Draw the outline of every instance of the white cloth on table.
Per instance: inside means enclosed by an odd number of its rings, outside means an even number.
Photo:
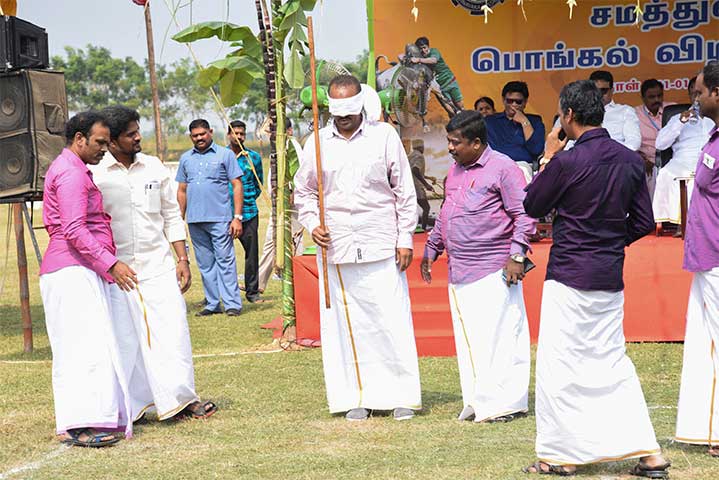
[[[373,262],[348,264],[328,264],[328,274],[331,309],[325,308],[324,281],[321,273],[319,291],[322,353],[327,397],[331,413],[344,412],[354,408],[389,410],[399,407],[421,409],[421,391],[418,364],[406,274],[400,273],[393,257]],[[318,254],[318,271],[322,273],[321,258]]]
[[[448,288],[463,400],[463,409],[459,416],[460,421],[475,415],[473,421],[477,422],[509,414],[528,411],[528,390],[530,374],[530,358],[529,331],[521,284],[508,287],[502,278],[502,269],[477,281],[466,284],[450,284]]]
[[[127,379],[123,371],[109,303],[111,285],[90,269],[80,266],[69,266],[53,272],[41,275],[39,283],[45,314],[45,321],[52,351],[52,379],[57,433],[61,434],[76,428],[94,428],[102,431],[124,429],[127,437],[132,437],[132,422],[127,421],[130,410]]]
[[[540,460],[553,465],[577,465],[641,457],[660,453],[639,380],[632,361],[626,354],[623,327],[624,292],[578,290],[549,279],[544,284],[541,312],[541,322],[536,364],[536,416],[537,428],[536,453]]]
[[[691,288],[688,307],[682,373],[677,415],[676,440],[685,443],[719,446],[719,393],[717,387],[719,372],[719,267],[707,272],[695,272]]]

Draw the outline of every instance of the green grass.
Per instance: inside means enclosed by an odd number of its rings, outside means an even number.
[[[505,425],[482,425],[454,420],[462,406],[455,358],[420,358],[424,411],[411,422],[396,422],[382,415],[363,423],[348,423],[341,417],[327,414],[320,350],[273,353],[258,353],[272,348],[271,334],[258,327],[279,314],[279,282],[271,282],[267,295],[273,303],[248,307],[239,319],[220,316],[199,319],[193,316],[202,295],[199,275],[193,264],[194,285],[187,295],[194,354],[243,352],[247,354],[195,358],[197,393],[218,403],[220,410],[210,421],[152,422],[136,427],[136,437],[107,450],[59,449],[54,436],[53,406],[50,381],[50,355],[37,283],[37,263],[28,249],[36,352],[23,354],[13,240],[0,305],[0,480],[11,469],[37,461],[37,469],[25,470],[6,478],[60,479],[69,478],[143,478],[182,479],[193,478],[302,479],[532,479],[519,470],[534,460],[534,415]],[[640,375],[659,441],[673,464],[672,479],[719,479],[719,461],[705,456],[703,448],[672,444],[683,346],[676,344],[633,344],[627,347]],[[587,467],[581,471],[589,479],[625,478],[631,462]],[[0,207],[0,252],[4,252],[6,211]],[[36,231],[43,249],[48,240],[43,230]],[[0,270],[5,256],[0,253]]]

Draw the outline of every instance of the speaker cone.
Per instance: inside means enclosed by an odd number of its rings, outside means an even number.
[[[12,188],[18,186],[32,182],[33,172],[33,156],[31,144],[31,138],[29,134],[24,134],[0,140],[0,189]]]
[[[27,122],[28,102],[25,85],[21,76],[17,75],[4,78],[0,82],[0,133],[10,132],[16,130],[28,128]]]

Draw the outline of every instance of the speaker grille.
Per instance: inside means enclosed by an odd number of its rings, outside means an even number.
[[[29,101],[27,97],[27,88],[25,84],[24,77],[20,75],[10,75],[0,80],[0,132],[8,132],[16,130],[28,128],[28,123]]]
[[[4,189],[8,189],[31,183],[33,179],[33,166],[35,163],[33,159],[34,155],[32,145],[32,138],[29,132],[0,140],[0,190]]]

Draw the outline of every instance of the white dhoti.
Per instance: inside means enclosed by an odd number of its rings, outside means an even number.
[[[131,418],[136,421],[148,410],[155,409],[160,420],[170,418],[182,410],[189,404],[199,399],[195,391],[192,352],[186,313],[186,305],[177,283],[175,271],[171,270],[161,275],[140,281],[136,289],[126,293],[114,284],[111,289],[111,304],[119,342],[123,368],[129,381],[131,405]]]
[[[696,167],[697,160],[678,157],[671,160],[667,165],[660,169],[656,179],[656,186],[652,202],[652,206],[655,222],[668,222],[681,225],[680,181],[675,178],[685,177],[689,177],[691,173]],[[687,208],[690,201],[694,183],[692,179],[687,182]]]
[[[51,273],[41,275],[39,283],[45,314],[45,319],[53,357],[52,378],[57,434],[65,433],[68,429],[87,428],[110,431],[124,428],[126,436],[132,436],[132,422],[128,422],[129,402],[127,381],[122,369],[116,337],[113,330],[113,319],[109,305],[110,285],[90,269],[80,266],[70,266]]]
[[[460,421],[473,416],[476,422],[514,413],[528,411],[528,392],[530,369],[529,331],[521,284],[508,287],[502,278],[502,269],[471,284],[449,284],[449,296],[464,407],[459,416]]]
[[[607,461],[616,461],[660,453],[643,394],[633,363],[626,354],[623,327],[624,292],[577,290],[548,279],[544,284],[541,312],[541,321],[536,364],[536,415],[537,429],[536,452],[540,460],[553,465],[577,465]]]
[[[717,387],[719,372],[719,267],[709,271],[695,273],[693,280],[688,304],[683,363],[677,418],[676,440],[680,442],[713,446],[719,446],[719,392]]]
[[[406,274],[400,273],[393,257],[384,260],[355,264],[329,264],[328,272],[331,309],[325,309],[324,286],[321,273],[319,290],[323,368],[330,413],[344,412],[354,408],[389,410],[399,407],[421,409],[421,388]],[[318,254],[319,271],[322,272],[321,258]]]

